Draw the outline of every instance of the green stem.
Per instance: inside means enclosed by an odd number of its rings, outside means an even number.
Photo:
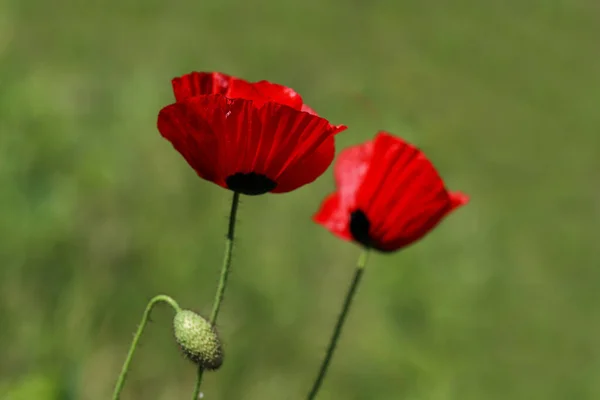
[[[166,295],[157,295],[150,300],[146,308],[131,345],[115,387],[112,399],[117,400],[119,399],[133,358],[133,356],[145,327],[149,319],[151,312],[156,304],[160,302],[164,302],[170,305],[175,311],[177,313],[181,311],[180,307],[174,299]]]
[[[319,373],[307,398],[309,400],[315,399],[318,392],[323,381],[337,345],[342,329],[351,305],[354,296],[356,292],[365,268],[368,257],[368,249],[365,249],[360,256],[356,266],[354,276],[346,295],[342,309],[339,315],[324,358],[320,368]]]
[[[225,246],[225,250],[222,265],[220,278],[214,300],[209,323],[214,326],[218,316],[225,291],[230,270],[233,246],[235,234],[235,226],[240,194],[239,192],[234,192],[232,200]],[[192,399],[197,400],[200,394],[200,388],[204,370],[200,367],[198,367],[196,383]]]

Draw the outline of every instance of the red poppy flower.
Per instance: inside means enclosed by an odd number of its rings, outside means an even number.
[[[449,192],[432,164],[419,149],[408,143],[385,132],[380,132],[373,141],[346,149],[339,156],[335,166],[335,173],[337,192],[327,197],[314,217],[315,221],[343,239],[355,241],[363,245],[385,252],[395,251],[412,243],[421,238],[439,223],[445,216],[458,207],[468,202],[468,196],[458,192]]]
[[[159,113],[157,126],[160,132],[186,160],[200,177],[237,192],[249,195],[256,195],[268,192],[278,193],[289,192],[315,180],[328,168],[334,157],[334,135],[346,129],[344,125],[334,126],[303,103],[302,97],[293,90],[284,86],[264,81],[253,83],[220,73],[203,73],[193,72],[172,80],[176,102],[163,108]]]

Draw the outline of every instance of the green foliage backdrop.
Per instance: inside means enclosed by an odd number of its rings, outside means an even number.
[[[160,0],[0,0],[0,398],[10,400],[108,399],[134,330],[149,297],[168,292],[185,307],[209,314],[222,253],[230,193],[200,180],[155,129],[157,111],[172,100],[170,78],[194,70],[217,70],[254,80],[267,79],[296,88],[310,105],[333,122],[351,127],[339,136],[338,149],[366,140],[380,128],[404,136],[425,150],[451,186],[471,194],[471,204],[455,213],[425,240],[399,254],[372,258],[320,399],[351,400],[590,400],[600,398],[600,258],[596,249],[600,210],[598,175],[600,168],[600,52],[600,9],[596,0],[417,1],[355,0],[300,1]],[[206,375],[205,399],[302,399],[310,387],[359,251],[354,245],[339,241],[309,219],[333,184],[330,171],[314,184],[292,193],[243,199],[233,270],[219,326],[227,350],[222,371]],[[195,369],[180,356],[171,337],[171,310],[159,307],[138,351],[123,399],[185,399],[191,396]]]

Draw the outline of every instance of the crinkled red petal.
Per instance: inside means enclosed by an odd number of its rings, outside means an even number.
[[[263,97],[267,101],[285,105],[298,110],[302,111],[303,101],[301,97],[297,92],[290,88],[285,86],[263,80],[252,84]]]
[[[210,73],[198,72],[197,71],[172,79],[172,86],[176,101],[182,101],[191,97],[215,94],[220,94],[227,95],[232,82],[238,79],[225,74],[214,72]]]
[[[350,147],[340,153],[334,168],[334,174],[337,188],[341,198],[340,204],[350,212],[356,208],[356,197],[369,167],[373,154],[373,142],[368,141],[362,144]]]
[[[349,219],[350,213],[356,209],[356,195],[362,183],[372,158],[373,142],[367,142],[362,144],[347,148],[340,153],[335,164],[334,170],[337,192],[329,196],[323,203],[319,211],[314,215],[313,220],[318,223],[324,226],[338,236],[347,240],[352,239],[349,229]]]
[[[262,131],[254,136],[257,140],[255,147],[257,151],[254,159],[247,165],[255,171],[262,172],[277,183],[277,187],[272,191],[277,193],[288,192],[313,181],[324,172],[333,160],[334,152],[333,136],[337,133],[346,129],[346,126],[333,126],[325,119],[277,103],[267,103],[260,107],[257,111],[261,124]]]
[[[313,220],[317,223],[322,225],[327,229],[339,237],[345,240],[352,240],[352,239],[349,229],[349,215],[347,209],[346,209],[340,205],[340,198],[339,193],[333,193],[326,197],[317,213],[313,216]]]
[[[399,249],[421,238],[439,223],[453,208],[453,201],[442,180],[432,164],[419,149],[400,139],[383,132],[375,138],[372,161],[356,198],[357,207],[365,212],[370,222],[370,236],[380,250],[390,251]],[[463,203],[457,198],[456,206]],[[463,197],[461,201],[465,201],[467,197]]]
[[[221,94],[232,99],[238,98],[254,101],[256,107],[260,108],[265,103],[272,102],[288,106],[297,110],[306,112],[317,115],[312,109],[304,104],[300,95],[291,88],[278,84],[263,80],[258,82],[249,82],[243,79],[216,72],[192,72],[190,73],[173,79],[172,84],[176,101],[182,101],[190,97],[217,94]]]
[[[461,192],[457,191],[453,192],[449,193],[451,204],[451,211],[461,206],[468,204],[469,200],[469,197],[465,194]]]
[[[188,163],[202,178],[213,182],[225,187],[224,178],[220,171],[220,161],[217,153],[219,146],[218,135],[214,132],[207,113],[211,106],[213,97],[197,97],[195,102],[178,102],[165,107],[159,112],[157,124],[158,129],[162,136],[171,142],[173,146],[184,158]]]
[[[314,146],[307,139],[307,146],[298,149],[278,178],[278,187],[272,192],[277,193],[288,192],[312,182],[324,173],[332,162],[335,156],[335,146],[334,135],[346,129],[346,126],[340,125],[338,126],[326,125],[322,123],[319,128],[314,130],[312,134],[317,143],[325,135],[324,141],[313,150]],[[320,118],[315,115],[314,118]]]
[[[330,136],[314,151],[305,155],[296,163],[287,168],[279,177],[279,183],[272,193],[283,193],[291,191],[298,187],[309,183],[315,180],[325,172],[334,159],[335,151],[334,136]]]

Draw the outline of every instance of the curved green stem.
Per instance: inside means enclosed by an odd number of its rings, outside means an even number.
[[[354,296],[356,292],[365,268],[368,257],[368,249],[365,249],[360,256],[356,266],[354,276],[346,295],[343,306],[338,318],[324,358],[317,377],[307,398],[309,400],[315,399],[323,381],[337,345],[342,329],[351,305]]]
[[[230,269],[235,232],[235,228],[237,212],[239,201],[240,193],[234,192],[232,200],[228,226],[228,230],[226,238],[225,248],[220,278],[212,309],[211,315],[209,320],[212,326],[216,322],[225,291]]]
[[[167,295],[157,295],[150,300],[146,308],[131,345],[115,387],[112,399],[114,400],[118,400],[124,386],[127,374],[129,370],[133,357],[135,351],[145,327],[149,319],[151,311],[157,303],[162,302],[169,304],[175,311],[177,313],[182,310],[176,301]]]
[[[226,239],[225,248],[220,277],[209,322],[214,326],[218,316],[225,291],[229,274],[231,262],[235,233],[235,226],[240,194],[239,192],[234,192],[232,200],[227,234]],[[197,373],[197,377],[192,399],[197,400],[200,394],[200,388],[204,370],[199,366]]]

